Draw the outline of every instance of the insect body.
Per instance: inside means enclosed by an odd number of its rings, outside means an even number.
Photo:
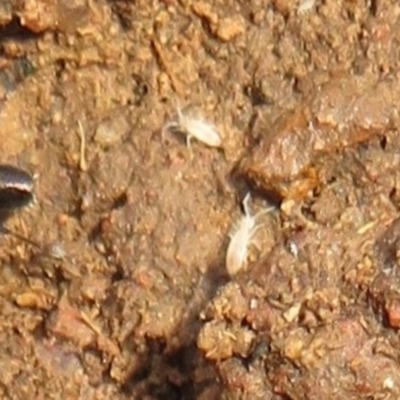
[[[169,122],[163,127],[163,132],[170,130],[179,132],[185,134],[186,138],[187,146],[190,147],[190,140],[194,138],[210,147],[221,147],[222,143],[221,137],[218,131],[215,126],[205,120],[201,118],[197,118],[188,115],[184,115],[179,107],[177,108],[178,120]]]
[[[0,165],[0,213],[6,213],[27,205],[33,198],[33,178],[25,171],[10,165]]]
[[[229,275],[234,276],[235,275],[246,266],[248,255],[248,251],[255,234],[263,225],[257,224],[257,219],[260,215],[273,210],[273,207],[261,211],[255,215],[251,216],[248,204],[250,199],[250,194],[248,193],[245,197],[242,203],[243,205],[244,214],[237,224],[234,225],[234,229],[230,235],[230,242],[228,246],[226,257],[226,268]]]

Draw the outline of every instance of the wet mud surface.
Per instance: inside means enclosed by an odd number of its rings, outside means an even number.
[[[400,105],[399,32],[400,5],[394,0],[365,1],[357,0],[148,1],[10,0],[0,3],[0,134],[1,164],[11,164],[30,172],[35,179],[34,202],[6,219],[4,226],[16,235],[0,235],[0,397],[6,399],[208,399],[269,399],[273,400],[330,399],[398,399],[400,395],[400,206]],[[178,118],[180,112],[213,124],[222,144],[216,149],[194,138],[187,148],[185,133],[163,128]],[[227,248],[240,236],[232,253],[244,261],[234,274],[226,265]],[[247,193],[251,194],[247,210],[241,204]]]

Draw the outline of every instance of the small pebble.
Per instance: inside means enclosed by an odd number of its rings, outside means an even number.
[[[120,142],[124,136],[128,133],[129,125],[126,119],[122,115],[114,118],[109,118],[103,121],[97,126],[94,138],[94,141],[101,146],[106,148],[114,145]]]

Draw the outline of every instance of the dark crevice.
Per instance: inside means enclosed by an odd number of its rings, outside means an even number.
[[[22,26],[18,18],[14,17],[11,22],[3,27],[0,31],[0,43],[12,38],[15,39],[22,40],[20,41],[27,40],[35,39],[43,35],[40,33],[35,33],[30,30],[26,27]]]

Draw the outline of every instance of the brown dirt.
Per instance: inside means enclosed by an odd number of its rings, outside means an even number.
[[[9,0],[0,2],[0,124],[1,162],[16,165],[35,174],[35,203],[5,221],[9,229],[39,244],[39,249],[11,235],[0,236],[0,399],[200,399],[298,400],[307,399],[398,399],[400,395],[400,206],[400,97],[399,40],[400,7],[396,0],[218,0],[214,1],[156,0]],[[263,218],[246,268],[234,277],[228,277],[224,263],[230,230],[241,214],[240,203],[249,190],[253,211],[275,204],[276,210]],[[185,111],[193,110],[214,123],[223,137],[222,149],[209,148],[194,139],[189,150],[182,135],[161,130],[175,116],[178,102]]]

